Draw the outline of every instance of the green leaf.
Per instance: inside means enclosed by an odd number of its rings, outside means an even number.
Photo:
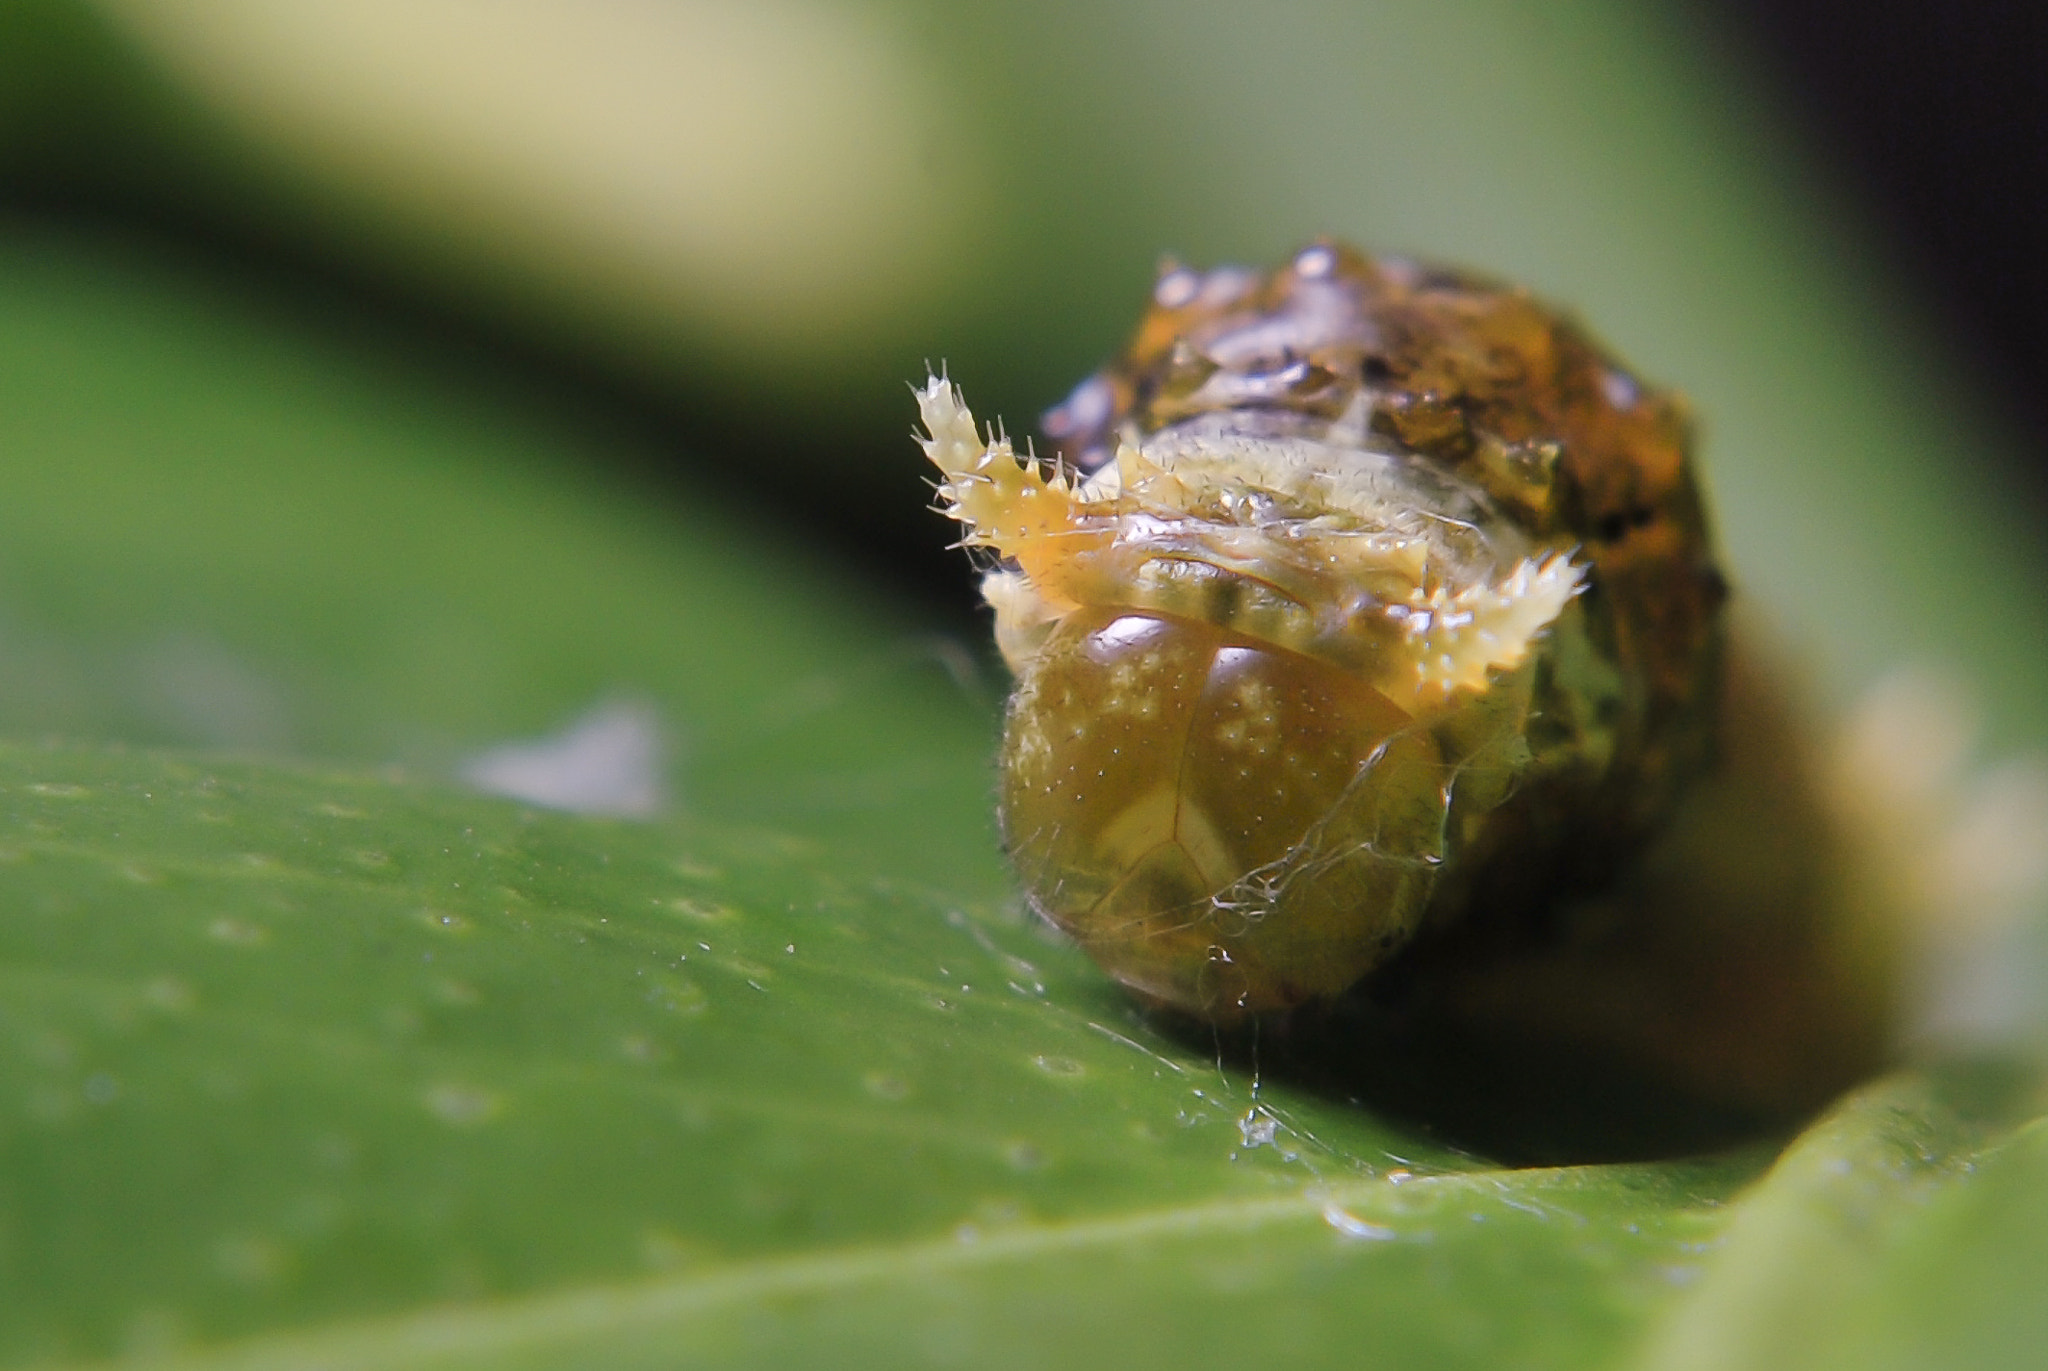
[[[1852,1305],[1836,1320],[1819,1364],[1843,1367],[1908,1367],[1947,1364],[1990,1367],[2023,1365],[2048,1345],[2048,1309],[2038,1296],[2048,1283],[2048,1124],[2039,1118],[1976,1157],[1968,1171],[1909,1216]]]
[[[0,532],[0,728],[17,735],[62,734],[398,763],[446,775],[477,748],[551,730],[608,697],[650,701],[672,731],[670,784],[690,809],[843,838],[911,873],[945,873],[985,892],[1000,883],[988,803],[996,684],[975,677],[975,656],[785,542],[771,510],[713,511],[657,502],[574,461],[591,440],[529,398],[406,343],[363,346],[324,336],[257,296],[119,251],[18,232],[0,237],[0,447],[8,456]]]
[[[1748,1371],[1774,1367],[2019,1366],[2039,1347],[2041,1276],[2048,1249],[2040,1224],[2041,1120],[1986,1155],[1983,1150],[2023,1102],[2009,1073],[1981,1069],[1899,1076],[1859,1090],[1792,1144],[1730,1219],[1698,1290],[1654,1340],[1647,1364],[1654,1371]],[[1995,1180],[1976,1175],[1986,1165]]]
[[[1250,1082],[1148,1028],[1079,957],[994,908],[878,874],[776,833],[691,823],[630,824],[542,816],[495,801],[360,776],[116,753],[10,748],[0,759],[6,805],[0,986],[9,1297],[0,1316],[0,1357],[12,1363],[193,1341],[204,1365],[620,1365],[691,1355],[889,1365],[921,1352],[994,1365],[1192,1354],[1219,1346],[1378,1344],[1435,1364],[1491,1365],[1502,1353],[1562,1366],[1627,1337],[1711,1233],[1744,1162],[1495,1173],[1344,1104]]]

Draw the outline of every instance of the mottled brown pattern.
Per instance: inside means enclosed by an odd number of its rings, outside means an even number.
[[[1150,305],[1126,351],[1044,418],[1056,459],[1088,472],[1112,456],[1119,436],[1141,437],[1204,414],[1313,433],[1369,393],[1375,430],[1479,483],[1539,541],[1576,543],[1594,568],[1583,603],[1589,635],[1619,669],[1624,691],[1607,722],[1617,731],[1615,763],[1604,777],[1532,777],[1527,793],[1494,823],[1490,843],[1562,866],[1557,879],[1579,878],[1606,865],[1660,822],[1684,786],[1711,758],[1725,583],[1714,562],[1703,504],[1689,461],[1690,423],[1682,400],[1642,384],[1605,353],[1571,318],[1540,303],[1524,290],[1324,242],[1267,275],[1229,268],[1202,274],[1171,264],[1163,268]],[[1532,887],[1526,868],[1502,878],[1517,891]]]

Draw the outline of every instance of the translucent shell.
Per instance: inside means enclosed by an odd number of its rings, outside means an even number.
[[[1151,999],[1188,1008],[1239,1002],[1260,1008],[1340,992],[1411,935],[1443,853],[1444,769],[1440,749],[1391,701],[1363,681],[1303,656],[1186,619],[1092,608],[1066,617],[1038,651],[1013,708],[1003,758],[1003,822],[1020,871],[1041,908],[1083,939],[1112,976]]]
[[[1411,945],[1461,924],[1514,924],[1558,885],[1593,879],[1651,833],[1711,752],[1722,584],[1712,562],[1678,406],[1624,374],[1569,323],[1518,293],[1317,243],[1272,275],[1167,267],[1130,349],[1044,420],[1057,455],[1029,460],[981,430],[950,383],[934,378],[919,393],[926,451],[941,472],[940,505],[998,559],[983,581],[1016,682],[1002,752],[1002,829],[1031,902],[1141,998],[1218,1021],[1335,997]]]

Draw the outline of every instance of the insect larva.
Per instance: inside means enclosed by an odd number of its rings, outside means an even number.
[[[1143,999],[1217,1022],[1334,998],[1415,943],[1474,920],[1508,929],[1541,899],[1606,872],[1654,833],[1713,754],[1725,588],[1712,554],[1681,405],[1625,372],[1569,320],[1513,289],[1317,242],[1271,275],[1167,267],[1129,349],[1045,418],[1055,453],[1028,459],[983,432],[950,382],[933,378],[917,395],[944,508],[994,560],[982,583],[1015,681],[1001,757],[1001,828],[1031,903]]]

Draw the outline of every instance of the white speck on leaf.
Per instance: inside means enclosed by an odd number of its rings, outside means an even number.
[[[459,776],[475,789],[547,808],[579,813],[645,818],[661,811],[670,802],[663,775],[667,740],[654,706],[640,701],[616,700],[598,703],[556,734],[536,739],[504,743],[477,754],[460,767]]]

